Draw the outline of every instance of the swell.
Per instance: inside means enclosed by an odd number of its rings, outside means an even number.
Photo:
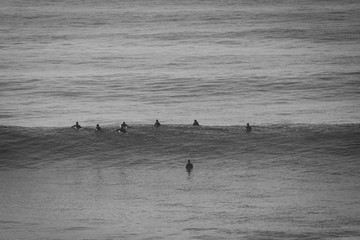
[[[243,126],[232,126],[228,127],[216,126],[208,126],[196,127],[184,125],[165,125],[157,129],[151,125],[134,125],[128,128],[128,134],[122,134],[115,131],[116,126],[104,126],[101,132],[97,132],[92,128],[85,128],[81,130],[76,130],[68,128],[32,128],[8,126],[0,126],[0,131],[2,138],[0,146],[0,169],[25,168],[40,168],[69,161],[83,167],[93,166],[98,167],[147,167],[151,168],[181,166],[186,159],[207,163],[209,167],[216,167],[220,165],[228,167],[244,166],[262,162],[257,166],[271,167],[284,164],[299,164],[305,166],[320,162],[324,164],[338,164],[342,162],[352,162],[358,165],[357,159],[360,155],[360,124],[332,125],[301,125],[291,124],[289,125],[272,125],[254,126],[252,133],[245,133]]]

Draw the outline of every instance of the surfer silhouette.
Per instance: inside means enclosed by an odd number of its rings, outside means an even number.
[[[249,124],[248,122],[245,130],[247,132],[251,132],[252,130],[252,128]]]
[[[200,126],[197,120],[194,120],[193,126]]]
[[[101,126],[100,128],[99,124],[97,124],[95,130],[97,131],[101,131]]]
[[[160,127],[161,125],[159,121],[157,119],[154,125],[156,127]]]
[[[76,129],[80,129],[81,127],[77,121],[76,124],[71,127],[72,128]]]
[[[120,127],[125,129],[125,128],[129,126],[124,122],[120,125],[122,126]]]
[[[193,165],[190,161],[189,159],[187,165],[186,163],[186,168],[187,172],[191,172],[193,169]]]

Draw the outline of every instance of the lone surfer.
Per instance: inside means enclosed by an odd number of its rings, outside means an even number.
[[[161,125],[159,121],[157,119],[154,125],[156,127],[160,127]]]
[[[100,128],[99,124],[97,124],[95,130],[97,131],[101,131],[101,126]]]
[[[193,126],[200,126],[197,120],[194,120]]]
[[[252,130],[252,128],[249,124],[248,122],[245,130],[247,132],[251,132]]]
[[[193,165],[190,161],[189,159],[188,162],[186,165],[186,169],[189,173],[190,172],[193,170]]]
[[[72,128],[76,129],[80,129],[81,127],[77,121],[76,124],[71,127]]]

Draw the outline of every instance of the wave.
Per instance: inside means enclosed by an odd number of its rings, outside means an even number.
[[[360,155],[360,124],[328,125],[293,124],[285,125],[273,125],[253,126],[253,131],[249,133],[245,132],[243,126],[207,126],[195,127],[187,125],[166,125],[156,128],[151,125],[134,125],[128,128],[127,134],[118,133],[115,126],[104,126],[100,132],[88,127],[78,130],[67,128],[34,128],[11,126],[0,126],[0,131],[2,138],[0,152],[0,169],[19,168],[41,168],[51,164],[63,163],[67,161],[75,161],[81,166],[110,167],[130,167],[139,166],[152,168],[182,166],[187,159],[199,162],[208,162],[210,167],[216,168],[220,166],[233,167],[242,164],[263,161],[265,167],[281,164],[313,164],[317,162],[342,162],[351,161],[358,165],[356,160]]]

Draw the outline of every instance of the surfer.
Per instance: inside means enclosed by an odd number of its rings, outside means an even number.
[[[248,122],[245,130],[247,132],[251,132],[252,130],[252,128],[249,124]]]
[[[129,126],[124,122],[121,124],[121,128],[127,128]]]
[[[127,133],[126,127],[124,125],[123,127],[123,123],[120,127],[121,128],[116,129],[117,132]]]
[[[193,126],[200,126],[197,120],[194,120]]]
[[[160,127],[161,125],[159,121],[157,119],[154,125],[156,127]]]
[[[76,129],[80,129],[81,127],[77,121],[76,124],[71,127],[72,128]]]
[[[189,159],[188,162],[186,166],[186,170],[189,172],[191,172],[193,169],[193,165],[190,161]]]
[[[100,128],[99,124],[97,124],[95,130],[97,131],[101,131],[101,126]]]

